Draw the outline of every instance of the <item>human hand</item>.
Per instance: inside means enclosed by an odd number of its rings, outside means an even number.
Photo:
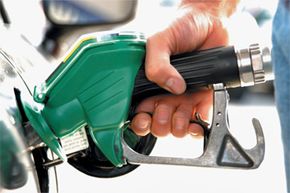
[[[166,28],[156,33],[147,39],[145,69],[147,78],[156,83],[161,87],[178,96],[159,96],[153,97],[142,102],[138,107],[136,112],[139,113],[132,119],[132,129],[139,135],[145,135],[150,132],[157,137],[161,136],[165,136],[170,133],[177,137],[182,137],[188,133],[198,135],[202,135],[202,128],[196,124],[190,124],[189,121],[194,118],[195,111],[199,113],[203,119],[207,120],[209,115],[209,110],[212,104],[212,91],[208,90],[204,90],[200,92],[180,95],[186,90],[186,85],[184,80],[176,70],[170,63],[170,56],[175,54],[200,49],[198,50],[219,46],[226,45],[228,41],[228,36],[227,31],[222,24],[222,17],[230,15],[238,1],[215,0],[217,1],[196,2],[198,1],[183,1],[180,10],[180,15]],[[152,118],[148,113],[153,114]]]
[[[212,89],[205,89],[195,93],[186,93],[182,95],[160,95],[148,98],[141,102],[137,108],[135,112],[137,113],[133,120],[132,119],[131,127],[137,135],[144,136],[151,132],[155,136],[159,137],[168,135],[170,133],[176,137],[183,137],[188,133],[195,136],[202,136],[203,132],[202,128],[197,124],[189,122],[196,119],[195,113],[199,113],[202,120],[207,121],[210,116],[210,112],[209,109],[211,108],[212,100]]]

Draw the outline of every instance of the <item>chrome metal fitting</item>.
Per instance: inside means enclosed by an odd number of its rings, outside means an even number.
[[[265,82],[269,80],[273,80],[274,79],[272,70],[271,57],[270,49],[267,47],[262,48],[257,44],[251,44],[248,49],[244,49],[236,50],[237,59],[238,63],[241,87],[252,86],[256,84],[264,83]]]

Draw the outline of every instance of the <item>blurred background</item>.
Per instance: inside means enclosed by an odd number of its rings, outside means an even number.
[[[253,192],[275,192],[286,193],[285,184],[282,147],[280,139],[280,128],[274,100],[274,92],[273,81],[265,84],[249,87],[229,90],[231,100],[229,104],[229,120],[232,133],[245,148],[250,148],[255,145],[255,134],[250,120],[254,117],[258,118],[262,125],[266,141],[266,149],[265,160],[258,169],[249,171],[243,170],[228,170],[201,168],[173,166],[143,165],[132,172],[116,178],[102,178],[92,177],[80,172],[67,163],[59,164],[51,173],[52,179],[57,178],[57,184],[50,180],[51,192],[56,191],[63,193],[77,192],[88,193],[96,192],[111,193],[118,191],[129,193],[137,191],[141,193],[162,191],[171,192],[201,192],[205,193],[220,192],[234,192],[238,193]],[[3,19],[3,30],[7,28],[20,36],[33,47],[53,66],[57,66],[62,58],[72,45],[82,34],[110,30],[139,31],[148,36],[168,23],[169,18],[174,18],[174,12],[180,1],[176,0],[123,0],[119,1],[109,0],[53,0],[49,1],[33,0],[3,0],[1,4],[5,7],[6,19]],[[277,0],[241,0],[237,13],[233,15],[231,19],[225,22],[231,31],[230,44],[240,47],[244,47],[257,42],[271,47],[271,39],[272,21],[276,6]],[[196,157],[202,154],[203,139],[196,139],[189,137],[182,139],[176,139],[172,137],[158,139],[151,155]],[[33,191],[30,186],[33,181],[29,181],[27,186],[14,191],[2,190],[2,192],[14,192],[29,193]]]

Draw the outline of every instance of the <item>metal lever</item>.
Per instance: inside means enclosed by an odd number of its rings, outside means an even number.
[[[214,94],[214,111],[212,124],[207,136],[204,137],[205,140],[204,151],[200,157],[194,158],[161,157],[157,156],[149,156],[137,153],[128,146],[123,139],[122,143],[124,160],[132,164],[160,164],[173,165],[194,166],[203,167],[226,168],[230,168],[253,169],[258,167],[261,163],[264,157],[265,149],[264,137],[260,123],[256,118],[252,120],[256,135],[257,145],[251,149],[244,149],[232,135],[230,134],[229,129],[227,109],[229,98],[228,93],[223,84],[213,84]]]

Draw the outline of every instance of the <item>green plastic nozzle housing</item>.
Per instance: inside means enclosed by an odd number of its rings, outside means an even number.
[[[23,102],[24,109],[32,125],[36,130],[42,139],[61,159],[65,160],[66,156],[59,142],[59,138],[73,133],[86,126],[94,142],[110,162],[119,168],[124,164],[122,147],[121,142],[123,129],[128,116],[129,109],[136,75],[143,62],[145,54],[145,39],[142,34],[132,33],[122,33],[98,34],[85,35],[79,39],[59,66],[46,80],[43,84],[34,88],[33,100]]]

